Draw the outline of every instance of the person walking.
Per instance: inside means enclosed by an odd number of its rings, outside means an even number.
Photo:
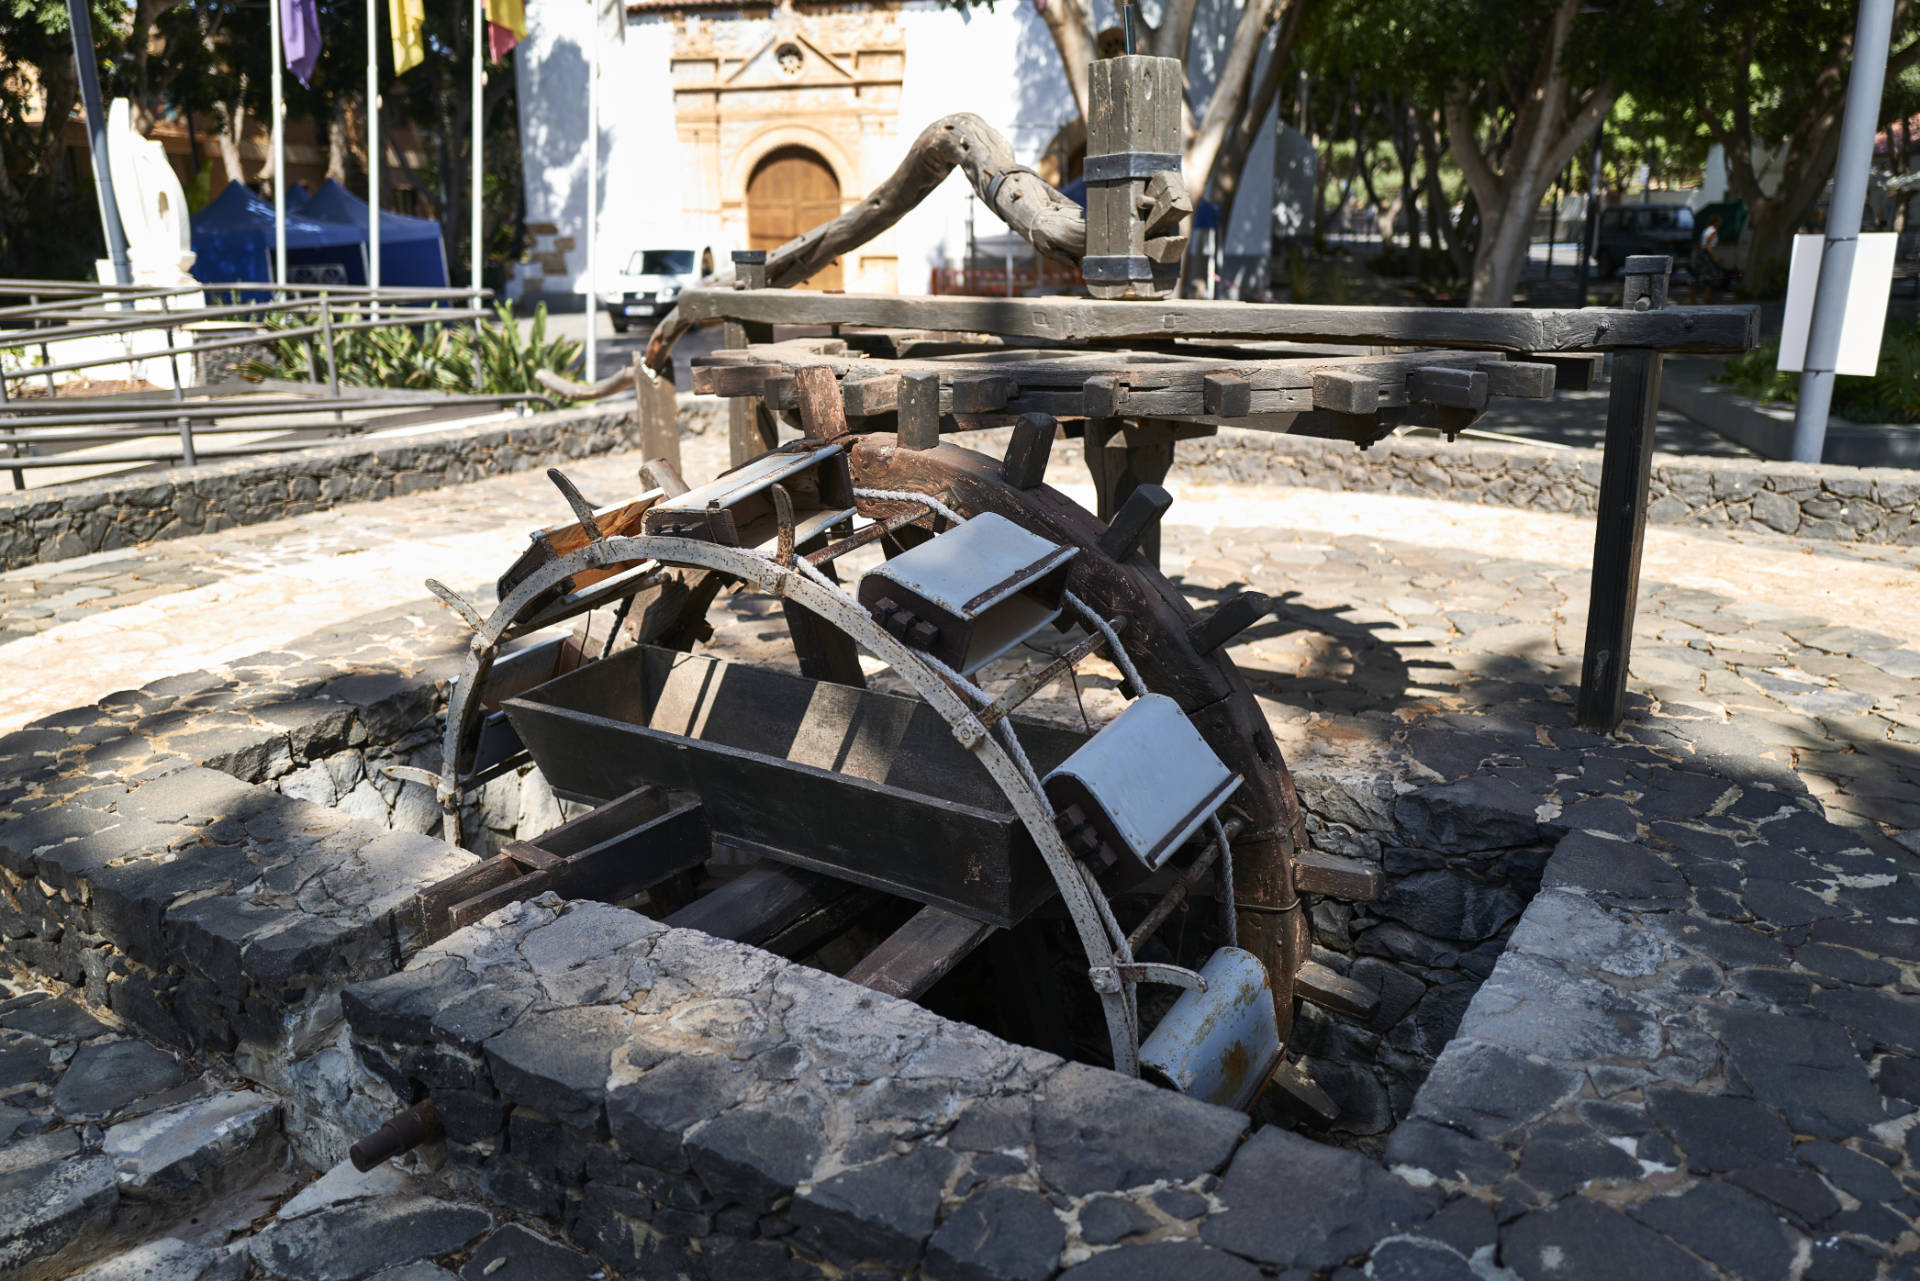
[[[1722,218],[1718,212],[1710,213],[1694,247],[1689,275],[1689,304],[1696,302],[1696,293],[1702,286],[1704,276],[1705,303],[1712,304],[1714,288],[1723,282],[1724,272],[1717,254]]]

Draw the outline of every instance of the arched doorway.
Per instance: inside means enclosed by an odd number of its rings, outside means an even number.
[[[817,153],[805,147],[791,146],[776,149],[761,160],[754,169],[747,186],[748,240],[750,249],[774,250],[798,235],[834,218],[841,212],[840,187],[833,173]],[[829,290],[843,289],[842,260],[837,259],[799,287]]]

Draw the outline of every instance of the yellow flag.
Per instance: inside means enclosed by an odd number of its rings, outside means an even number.
[[[484,0],[489,51],[493,61],[497,63],[519,42],[525,39],[528,33],[523,0]]]
[[[392,33],[395,75],[401,74],[424,61],[424,0],[388,0]]]

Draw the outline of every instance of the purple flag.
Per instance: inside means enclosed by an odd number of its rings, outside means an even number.
[[[316,0],[278,0],[282,5],[283,40],[286,65],[304,85],[308,85],[320,55],[321,45]]]

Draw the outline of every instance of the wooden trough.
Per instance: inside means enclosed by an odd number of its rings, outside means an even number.
[[[599,806],[646,783],[698,796],[716,844],[814,870],[1001,927],[1012,927],[1056,890],[1028,834],[979,760],[959,744],[941,716],[917,700],[651,647],[636,646],[506,700],[505,714],[558,796]],[[1051,769],[1085,741],[1084,735],[1023,721],[1020,734],[1037,770]]]

